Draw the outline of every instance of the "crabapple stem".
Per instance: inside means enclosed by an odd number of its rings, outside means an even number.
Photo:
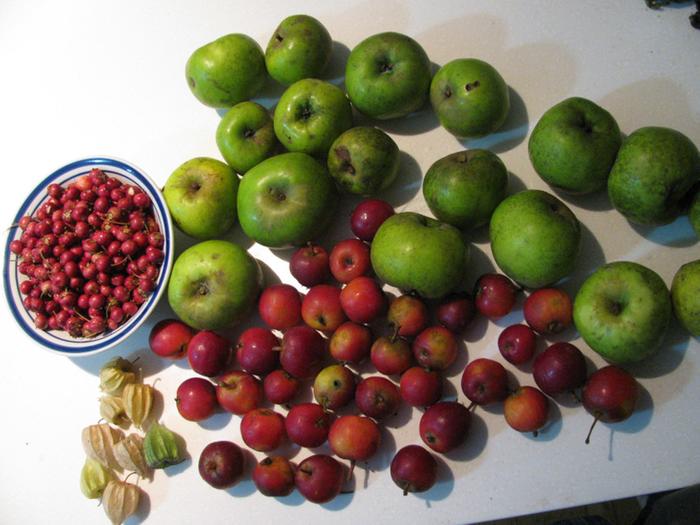
[[[592,431],[599,419],[599,416],[596,415],[585,440],[585,444],[589,444],[590,442],[590,438]]]

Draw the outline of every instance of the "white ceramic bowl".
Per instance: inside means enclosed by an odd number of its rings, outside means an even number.
[[[173,261],[173,226],[164,198],[157,186],[142,170],[123,160],[109,157],[95,157],[74,161],[57,170],[46,178],[34,189],[21,206],[15,218],[14,225],[25,215],[32,215],[48,197],[46,191],[48,185],[54,183],[65,185],[96,168],[103,170],[107,175],[138,186],[149,196],[152,202],[154,215],[164,237],[163,253],[164,257],[154,290],[133,316],[115,330],[90,338],[75,338],[63,331],[52,330],[48,331],[40,330],[35,327],[32,313],[24,307],[18,284],[27,277],[19,274],[17,257],[9,251],[11,241],[20,237],[22,231],[16,226],[11,229],[5,247],[3,281],[6,299],[13,315],[24,331],[35,341],[50,351],[72,357],[91,355],[111,348],[128,338],[144,322],[155,307],[166,288]]]

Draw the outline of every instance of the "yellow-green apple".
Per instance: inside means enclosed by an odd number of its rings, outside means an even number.
[[[263,245],[275,248],[304,244],[321,234],[327,226],[336,208],[337,193],[332,179],[322,165],[311,157],[303,153],[287,153],[268,158],[249,171],[241,181],[238,194],[238,217],[242,228],[246,235]]]
[[[307,78],[320,78],[321,74],[328,64],[331,57],[333,43],[330,34],[320,21],[308,15],[300,14],[287,17],[281,22],[270,39],[265,52],[265,62],[269,75],[278,82],[284,85],[289,85],[299,80]]]
[[[500,203],[492,215],[490,225],[490,233],[492,253],[500,269],[512,279],[524,286],[531,288],[538,288],[552,284],[567,276],[573,271],[578,255],[581,236],[581,227],[575,215],[562,201],[549,193],[539,190],[525,190],[508,197]]]
[[[681,203],[686,195],[700,177],[700,155],[697,148],[688,137],[673,129],[661,127],[646,127],[637,130],[626,138],[619,151],[608,180],[608,193],[613,206],[631,222],[651,225],[664,224],[673,221],[681,212]]]
[[[318,79],[307,78],[298,81],[288,87],[282,95],[275,109],[273,118],[275,134],[282,145],[290,151],[301,152],[318,157],[326,157],[333,141],[342,133],[353,125],[352,107],[344,94],[337,86]]]
[[[487,150],[475,149],[453,153],[432,163],[425,176],[422,189],[424,198],[434,216],[438,219],[464,230],[476,228],[488,223],[494,210],[506,196],[508,173],[504,164],[499,157]]]
[[[431,68],[429,58],[418,42],[406,35],[394,32],[385,32],[370,36],[353,48],[346,63],[345,82],[348,95],[353,105],[361,112],[370,117],[380,119],[389,119],[404,116],[422,108],[428,99],[431,79]]]
[[[237,194],[239,187],[238,177],[231,167],[216,159],[205,157],[196,157],[185,162],[175,169],[166,181],[163,192],[170,213],[176,225],[186,234],[201,240],[216,238],[226,233],[236,223]]]
[[[683,326],[695,337],[700,336],[700,259],[686,263],[681,266],[674,276],[671,287],[671,294],[674,313]]]
[[[257,261],[238,245],[222,240],[212,240],[199,243],[182,252],[174,263],[168,286],[168,301],[174,312],[187,324],[198,329],[220,329],[232,327],[240,322],[248,315],[256,300],[262,286],[263,276]]]
[[[328,153],[327,163],[329,172],[339,186],[348,193],[368,196],[373,195],[388,187],[395,179],[399,170],[399,148],[392,138],[382,130],[374,127],[361,126],[351,128],[340,135],[332,144]]]
[[[604,188],[622,141],[622,136],[617,123],[610,113],[590,100],[579,97],[571,97],[546,110],[531,133],[528,145],[529,156],[535,170],[544,181],[554,187],[570,193],[581,194],[593,192]]]
[[[254,97],[263,87],[267,77],[263,52],[257,42],[247,35],[235,33],[225,35],[195,50],[186,62],[186,80],[193,94],[205,105],[217,108],[228,108],[240,102]]]
[[[222,118],[217,127],[215,138],[218,147],[225,161],[238,173],[243,174],[263,160],[274,154],[278,146],[278,142],[274,133],[272,118],[267,109],[257,103],[250,101],[244,101],[232,107]]]
[[[351,370],[344,366],[339,364],[332,364],[321,370],[316,376],[313,383],[313,393],[315,401],[326,410],[334,411],[347,405],[354,397],[356,382],[355,374]]]
[[[455,136],[463,138],[484,136],[499,129],[507,118],[510,108],[509,88],[503,78],[493,66],[481,60],[473,58],[454,59],[440,68],[433,78],[430,87],[430,98],[432,106],[443,127]]]
[[[381,280],[404,291],[413,291],[426,298],[436,298],[443,297],[463,284],[469,253],[458,229],[450,225],[414,212],[402,212],[389,217],[380,227],[371,244],[370,256],[373,269]]]
[[[670,293],[661,277],[654,271],[636,262],[618,261],[603,265],[587,278],[578,290],[574,302],[573,317],[576,328],[589,346],[609,362],[620,364],[640,361],[650,356],[660,349],[669,324],[672,310]]]

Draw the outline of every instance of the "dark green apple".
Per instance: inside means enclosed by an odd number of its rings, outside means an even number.
[[[573,271],[578,254],[581,235],[581,230],[579,222],[573,213],[561,200],[546,192],[538,190],[525,190],[508,197],[501,202],[493,213],[490,222],[490,233],[492,253],[498,265],[505,274],[520,284],[529,288],[538,288],[552,284],[567,276]]]
[[[199,330],[216,330],[231,327],[242,321],[254,306],[262,286],[263,276],[257,261],[238,245],[222,240],[211,240],[199,243],[182,252],[174,263],[168,286],[168,301],[175,314],[185,323]]]
[[[508,179],[508,172],[500,158],[488,150],[474,149],[450,154],[433,163],[426,173],[423,184],[423,195],[431,211],[436,218],[464,230],[473,229],[488,223],[493,212],[506,195]]]
[[[421,109],[428,99],[431,75],[430,60],[420,44],[406,35],[394,32],[385,32],[368,37],[357,45],[351,52],[346,63],[345,82],[348,95],[354,106],[361,112],[370,117],[380,119],[388,119],[400,117]]]
[[[622,137],[617,123],[610,113],[590,100],[579,97],[571,97],[557,104],[545,112],[533,130],[528,143],[529,156],[535,170],[544,181],[554,187],[570,193],[581,194],[593,192],[604,188],[622,141]]]
[[[700,155],[696,146],[683,134],[673,129],[661,127],[645,127],[637,130],[627,137],[619,151],[608,181],[608,193],[613,206],[631,222],[650,225],[666,224],[674,220],[680,213],[680,203],[694,184],[700,177]]]
[[[301,245],[315,238],[322,233],[327,226],[336,208],[338,195],[333,180],[327,172],[324,166],[308,155],[301,153],[286,153],[266,159],[250,170],[242,179],[238,194],[238,217],[242,228],[246,235],[262,245],[274,248],[286,247],[290,245]]]
[[[674,276],[671,287],[671,294],[674,313],[683,326],[695,337],[700,336],[700,259],[686,263],[681,266]]]
[[[205,157],[198,157],[187,161],[178,167],[167,180],[163,191],[165,200],[175,224],[187,235],[203,240],[222,236],[232,227],[236,220],[236,207],[239,184],[238,177],[231,167],[216,159]]]
[[[301,80],[288,87],[282,95],[275,109],[274,116],[274,131],[279,141],[290,151],[300,152],[319,157],[325,157],[333,141],[343,132],[351,127],[353,122],[351,105],[341,90],[334,85],[324,81],[309,78]]]
[[[319,78],[330,61],[332,49],[332,39],[326,28],[316,19],[307,15],[293,15],[284,19],[276,29],[267,46],[265,53],[265,61],[268,72],[273,79],[282,84],[288,86],[299,80],[306,78]]]
[[[192,93],[205,105],[217,108],[228,108],[240,102],[252,98],[262,90],[266,80],[265,60],[261,47],[253,39],[246,35],[236,33],[223,36],[195,50],[186,62],[186,78]]]
[[[238,173],[244,174],[251,168],[274,153],[278,144],[274,132],[272,118],[267,110],[261,105],[251,101],[246,101],[235,105],[222,118],[217,128],[216,135],[216,142],[219,149],[226,162]]]
[[[430,87],[430,98],[432,106],[441,124],[448,131],[459,138],[479,137],[494,132],[502,126],[508,115],[510,108],[509,89],[503,78],[493,66],[481,60],[472,58],[454,59],[440,68],[433,78]]]
[[[671,315],[671,301],[669,291],[661,277],[652,270],[635,262],[618,261],[602,265],[584,281],[575,297],[573,315],[575,326],[588,345],[609,362],[620,364],[641,361],[659,350],[667,330]]]
[[[399,148],[392,138],[380,129],[372,127],[354,127],[341,134],[332,144],[328,154],[327,164],[329,172],[341,188],[350,193],[367,196],[372,195],[388,187],[396,178],[399,167]]]
[[[389,217],[379,228],[371,244],[370,254],[372,266],[377,276],[385,282],[407,292],[415,292],[426,298],[440,298],[460,287],[464,282],[469,253],[458,229],[450,225],[414,212],[402,212]]]

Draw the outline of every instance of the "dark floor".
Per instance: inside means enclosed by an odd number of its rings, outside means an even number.
[[[631,525],[639,515],[641,508],[638,498],[627,498],[622,500],[611,501],[571,508],[508,519],[484,522],[479,525],[546,525],[557,521],[578,518],[585,516],[600,516],[614,525]]]

